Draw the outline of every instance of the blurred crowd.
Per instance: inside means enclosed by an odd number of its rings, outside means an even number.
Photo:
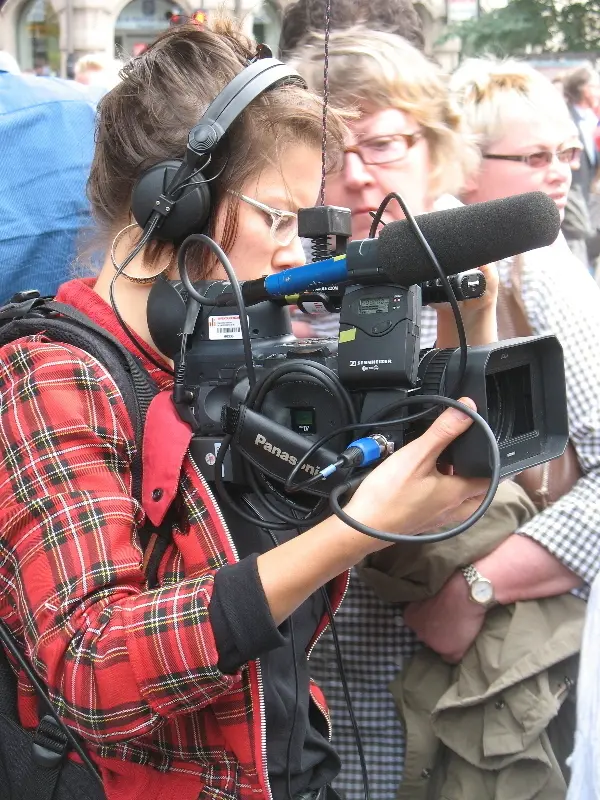
[[[373,0],[368,6],[351,0],[332,0],[328,64],[329,103],[350,112],[343,162],[327,176],[326,203],[351,209],[353,237],[367,238],[378,206],[389,192],[399,192],[415,215],[537,190],[553,198],[562,215],[562,232],[553,245],[484,268],[498,297],[497,336],[557,334],[564,349],[570,433],[568,476],[559,488],[549,489],[549,472],[535,489],[512,481],[483,530],[458,557],[441,549],[414,574],[388,556],[368,559],[354,574],[337,619],[374,799],[447,797],[564,799],[574,769],[570,800],[600,798],[598,767],[589,754],[572,758],[576,713],[575,686],[588,598],[600,569],[600,96],[600,75],[591,62],[551,80],[522,60],[468,59],[449,76],[426,55],[419,17],[408,0]],[[93,155],[97,103],[119,83],[121,63],[91,54],[77,61],[74,81],[22,73],[10,55],[0,52],[0,300],[5,303],[16,290],[35,288],[50,296],[73,271],[91,270],[98,257],[85,184]],[[362,774],[330,633],[323,634],[311,658],[311,671],[324,689],[333,711],[334,741],[344,764],[335,787],[348,800],[362,798]],[[284,13],[280,57],[294,66],[316,94],[323,94],[325,0],[298,0]],[[423,310],[421,346],[455,346],[453,320],[446,308]],[[502,622],[471,599],[464,571],[466,563],[494,585],[494,602],[518,610]],[[299,337],[337,336],[338,317],[294,313],[295,332]],[[464,706],[477,707],[492,685],[491,673],[506,693],[495,701],[494,744],[480,745],[490,711],[466,715]],[[481,303],[461,308],[471,332],[470,345],[489,340],[490,332],[478,330]],[[577,746],[585,750],[598,731],[594,713],[586,723],[581,713]],[[585,658],[587,699],[598,656],[588,642]],[[392,202],[382,216],[382,225],[404,217],[401,208]],[[468,697],[451,705],[449,698],[458,684]],[[431,795],[431,774],[437,775],[439,793]],[[459,678],[448,665],[465,665]],[[493,642],[507,643],[500,658]],[[493,543],[483,535],[493,527]],[[589,624],[599,624],[590,611]]]

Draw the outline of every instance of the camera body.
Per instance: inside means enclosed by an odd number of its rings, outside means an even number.
[[[159,349],[175,361],[176,383],[174,401],[181,415],[193,425],[192,456],[206,479],[213,482],[217,454],[226,433],[234,437],[222,465],[222,479],[235,485],[246,485],[245,461],[262,474],[282,483],[315,441],[352,422],[378,421],[403,418],[408,413],[394,408],[394,404],[410,395],[425,396],[448,394],[459,372],[460,350],[420,350],[420,317],[424,290],[431,296],[431,286],[360,285],[347,287],[341,296],[340,339],[298,340],[293,336],[288,309],[283,302],[266,301],[247,307],[253,361],[257,384],[267,386],[251,409],[245,405],[249,387],[238,308],[219,304],[219,296],[230,291],[230,284],[223,281],[200,282],[193,285],[216,304],[197,305],[191,312],[189,298],[182,284],[161,278],[153,285],[148,304],[148,326]],[[501,477],[507,476],[561,455],[569,441],[562,350],[555,336],[544,336],[510,340],[469,349],[460,393],[471,397],[496,436],[501,455]],[[466,476],[489,477],[491,468],[489,447],[480,426],[473,426],[443,454],[456,473]],[[310,477],[332,462],[353,437],[338,435],[314,453],[301,470]],[[442,410],[437,405],[424,420],[386,428],[385,434],[397,448],[419,435]],[[344,476],[341,471],[311,488],[310,493],[325,496]],[[351,409],[335,389],[336,375],[350,399]],[[184,330],[188,334],[184,350],[181,337]]]

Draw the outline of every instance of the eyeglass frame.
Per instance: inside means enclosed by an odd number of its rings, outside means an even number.
[[[515,162],[526,163],[531,169],[539,169],[548,167],[556,159],[562,164],[570,164],[577,160],[578,154],[579,156],[584,148],[574,145],[559,151],[552,152],[548,150],[542,150],[526,155],[512,155],[490,154],[484,154],[482,158],[493,160],[503,160]],[[530,159],[536,156],[543,155],[552,157],[543,164],[535,166],[530,163]],[[565,161],[561,160],[560,155],[569,151],[573,151],[573,155],[571,159]]]
[[[343,148],[343,154],[354,153],[359,157],[365,166],[382,166],[403,160],[411,149],[421,140],[425,138],[423,130],[417,130],[410,133],[379,134],[372,136],[358,144]],[[366,161],[360,150],[366,143],[388,138],[397,140],[402,138],[406,144],[406,150],[404,154],[388,161],[378,162]]]
[[[244,194],[228,189],[228,193],[237,197],[252,206],[270,215],[272,220],[270,234],[273,241],[281,247],[285,247],[289,246],[295,237],[298,236],[298,216],[295,212],[276,209]],[[290,237],[288,241],[281,241],[276,238],[278,226],[283,219],[293,219],[295,222],[295,231]]]

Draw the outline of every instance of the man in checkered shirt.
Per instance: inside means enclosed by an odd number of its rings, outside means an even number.
[[[521,277],[521,297],[533,334],[556,334],[564,348],[570,433],[584,477],[553,506],[536,516],[474,567],[492,582],[497,600],[504,604],[574,591],[583,595],[600,568],[600,291],[581,264],[571,255],[562,236],[552,246],[525,255]],[[368,110],[352,126],[353,140],[341,175],[329,184],[328,203],[352,208],[354,238],[367,237],[370,214],[389,191],[401,191],[416,214],[449,205],[447,196],[431,194],[431,166],[452,151],[447,141],[442,149],[436,135],[442,125],[450,126],[451,115],[444,112],[443,89],[426,68],[412,69],[418,60],[405,52],[406,46],[381,34],[365,31],[331,37],[329,75],[332,102],[339,106],[364,98]],[[385,604],[354,574],[337,622],[342,653],[366,759],[372,799],[393,800],[401,781],[405,756],[403,731],[388,685],[423,642],[449,660],[459,660],[477,636],[486,613],[470,601],[464,576],[458,571],[435,598],[400,609]],[[469,203],[541,188],[563,208],[570,182],[570,165],[567,158],[572,130],[557,97],[557,107],[548,108],[549,94],[535,82],[530,92],[541,97],[525,97],[536,113],[518,108],[519,115],[531,125],[530,142],[522,130],[523,142],[500,142],[494,152],[512,158],[484,160],[483,165],[497,171],[482,180],[487,196],[467,198]],[[342,758],[342,772],[334,786],[350,800],[362,799],[364,791],[355,739],[344,700],[331,633],[325,633],[311,656],[311,670],[323,687],[331,704],[335,744]],[[303,75],[315,74],[313,88],[317,90],[316,48],[305,47],[295,63]],[[426,308],[423,314],[421,347],[431,347],[436,339],[436,313]],[[497,264],[501,283],[510,288],[513,262]],[[529,156],[537,149],[550,153],[545,168],[531,166]],[[402,149],[397,137],[423,130],[422,140]],[[453,163],[441,161],[447,179],[460,159],[457,151]],[[400,216],[391,205],[384,223]],[[393,150],[396,159],[382,159],[381,152]],[[435,111],[427,105],[434,97],[438,104]],[[383,81],[381,63],[389,65]]]

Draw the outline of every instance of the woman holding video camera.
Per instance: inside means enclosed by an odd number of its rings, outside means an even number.
[[[78,734],[99,770],[107,798],[326,798],[326,788],[339,770],[339,759],[329,740],[329,721],[323,698],[309,680],[306,652],[326,625],[326,604],[319,589],[325,585],[336,609],[346,588],[346,570],[371,552],[387,546],[332,517],[301,533],[281,534],[282,545],[274,548],[262,531],[241,523],[228,529],[212,493],[188,455],[190,431],[173,410],[171,367],[154,346],[145,317],[152,280],[161,273],[177,279],[177,246],[153,240],[129,262],[116,281],[114,298],[121,320],[111,307],[110,288],[117,268],[134,249],[142,231],[132,220],[131,193],[141,173],[158,162],[184,156],[189,132],[213,100],[255,55],[249,43],[225,24],[210,32],[191,26],[173,28],[124,68],[122,82],[102,99],[89,194],[107,255],[98,277],[65,283],[57,296],[112,334],[139,359],[161,389],[148,414],[144,436],[144,490],[141,504],[132,491],[133,429],[122,397],[108,371],[82,349],[38,336],[17,340],[1,348],[1,471],[0,614],[48,691],[64,722]],[[297,84],[267,90],[245,109],[217,150],[209,177],[213,210],[206,230],[224,247],[240,279],[256,278],[304,262],[297,231],[296,211],[317,201],[321,179],[321,101]],[[346,506],[348,514],[375,528],[414,535],[467,517],[478,507],[489,482],[440,474],[436,467],[438,455],[471,424],[465,415],[449,409],[422,436],[372,470]],[[158,588],[148,587],[139,533],[148,514],[157,525],[172,513],[172,540],[158,566]],[[27,677],[19,675],[19,706],[22,725],[31,729],[38,723],[38,703]],[[187,264],[192,279],[225,278],[222,268],[197,249]],[[330,157],[336,159],[344,135],[343,120],[329,112]]]

